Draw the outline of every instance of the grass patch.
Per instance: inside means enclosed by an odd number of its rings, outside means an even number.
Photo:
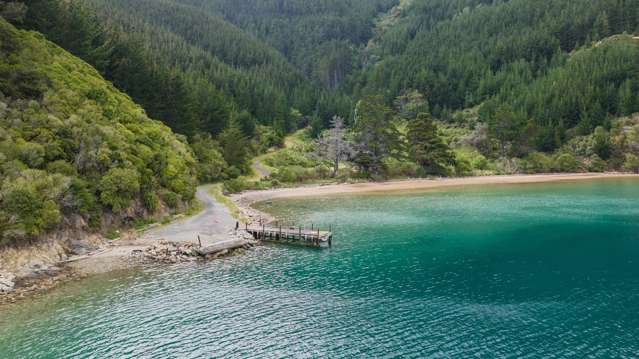
[[[134,228],[139,231],[143,231],[144,230],[151,225],[158,222],[154,219],[152,218],[139,218],[135,220],[134,219],[133,226]]]
[[[116,229],[110,229],[105,235],[105,236],[107,239],[112,241],[117,240],[120,238],[120,231]]]
[[[184,213],[185,216],[189,217],[197,214],[202,211],[204,207],[202,203],[199,199],[195,198],[190,204]]]
[[[216,201],[226,206],[229,210],[233,218],[241,222],[245,222],[247,220],[242,215],[239,209],[235,203],[228,197],[224,194],[222,189],[223,185],[221,184],[213,184],[208,189],[208,193],[212,195]]]

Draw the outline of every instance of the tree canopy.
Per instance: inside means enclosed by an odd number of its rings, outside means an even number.
[[[39,33],[17,30],[0,17],[0,43],[2,47],[0,58],[0,242],[28,238],[73,223],[77,230],[104,229],[131,220],[155,215],[159,208],[179,210],[193,199],[195,191],[194,157],[184,138],[177,136],[162,123],[149,119],[142,109],[100,76],[95,69],[45,39]]]

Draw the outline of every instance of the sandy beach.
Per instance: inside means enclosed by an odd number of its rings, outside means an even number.
[[[592,180],[596,179],[639,178],[638,174],[618,173],[578,173],[576,174],[550,174],[528,175],[513,175],[455,178],[423,179],[415,179],[381,182],[343,183],[345,184],[315,185],[267,190],[247,191],[232,196],[233,201],[237,204],[243,214],[249,218],[259,216],[268,221],[272,219],[267,214],[263,214],[250,206],[257,202],[280,198],[313,197],[340,194],[369,193],[380,192],[413,191],[452,187],[458,187],[480,185],[521,184]]]

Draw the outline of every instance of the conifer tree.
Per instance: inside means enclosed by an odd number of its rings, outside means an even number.
[[[415,118],[409,121],[407,136],[409,157],[420,166],[427,174],[434,174],[443,175],[447,173],[447,167],[455,164],[455,158],[449,147],[440,136],[436,125],[428,114],[423,112],[418,114]]]
[[[382,162],[385,157],[396,155],[399,145],[399,133],[393,121],[393,112],[385,105],[380,97],[372,97],[360,101],[356,108],[355,122],[354,127],[356,147],[356,154],[353,162],[359,165],[363,172],[370,174],[380,174],[383,168]]]
[[[247,166],[246,165],[249,153],[248,151],[249,147],[249,143],[247,138],[242,131],[236,120],[232,118],[227,128],[221,132],[218,139],[222,150],[224,159],[227,163],[240,169],[241,170],[245,170]]]

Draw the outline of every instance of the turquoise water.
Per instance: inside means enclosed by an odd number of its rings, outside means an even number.
[[[608,180],[574,183],[460,188],[408,194],[364,195],[275,201],[268,209],[286,218],[295,216],[305,223],[333,224],[337,235],[331,251],[270,245],[244,256],[198,264],[182,264],[100,276],[63,286],[50,294],[0,309],[0,358],[106,357],[444,357],[635,357],[639,352],[639,180]]]

